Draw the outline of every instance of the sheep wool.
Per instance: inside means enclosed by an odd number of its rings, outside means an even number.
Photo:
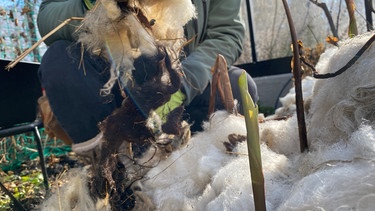
[[[372,125],[375,121],[375,113],[373,109],[375,106],[375,83],[373,79],[375,78],[375,60],[373,59],[375,54],[375,47],[373,43],[360,58],[351,67],[341,74],[333,78],[317,80],[314,87],[311,108],[309,115],[310,122],[308,128],[308,135],[309,143],[312,148],[318,148],[322,141],[324,144],[336,142],[339,138],[345,140],[364,123]],[[339,48],[335,47],[328,50],[321,56],[324,58],[328,56],[329,60],[324,59],[318,64],[316,69],[322,74],[335,72],[345,65],[349,60],[353,58],[362,46],[369,40],[373,33],[366,33],[355,38],[340,42]]]
[[[260,124],[261,149],[265,184],[267,210],[275,211],[332,210],[372,210],[375,206],[375,147],[374,110],[374,64],[375,48],[372,44],[354,65],[344,73],[334,78],[309,80],[307,84],[315,81],[313,88],[303,90],[311,105],[306,120],[308,128],[309,152],[299,153],[298,128],[295,113],[286,120],[269,120]],[[204,131],[193,135],[189,143],[180,149],[175,151],[147,172],[142,180],[134,184],[134,193],[138,200],[134,210],[182,210],[186,211],[243,210],[254,210],[253,198],[246,142],[238,142],[232,152],[227,152],[223,144],[230,134],[246,135],[245,118],[217,110],[203,126]],[[329,49],[322,55],[317,67],[321,73],[335,71],[344,65],[367,41],[375,33],[368,33],[340,43],[340,47]],[[73,207],[82,207],[90,205],[85,200],[93,200],[88,197],[80,197],[84,201],[68,200],[77,203],[63,205]],[[60,197],[69,197],[69,188],[61,188]],[[87,187],[80,185],[80,194],[87,194]],[[65,185],[73,187],[79,180],[75,179]],[[56,197],[45,203],[57,203]],[[81,180],[85,182],[85,175],[80,174]],[[99,210],[109,209],[102,206]],[[287,95],[293,95],[292,91]]]
[[[307,116],[309,144],[310,150],[304,153],[299,153],[298,126],[295,113],[290,118],[281,121],[271,120],[260,124],[261,151],[265,181],[267,210],[370,210],[375,206],[375,179],[374,175],[375,145],[375,135],[373,114],[374,84],[373,80],[375,48],[373,44],[353,66],[341,75],[330,79],[319,79],[305,78],[302,84],[306,85],[304,94],[311,107]],[[225,153],[222,144],[230,133],[246,134],[244,119],[221,112],[216,112],[206,124],[204,132],[194,135],[187,147],[173,153],[170,157],[148,172],[141,191],[150,198],[157,210],[254,210],[253,199],[246,143],[239,143],[234,154]],[[330,49],[322,56],[318,66],[321,73],[338,70],[375,34],[369,33],[341,42],[339,48]],[[335,114],[335,107],[341,107],[344,103],[344,108],[339,115]],[[285,102],[286,109],[290,110],[292,104]],[[287,94],[294,96],[294,88]],[[327,128],[329,132],[321,133]],[[353,112],[351,117],[347,112]],[[289,95],[283,99],[290,99]]]
[[[90,53],[101,55],[111,63],[111,78],[103,88],[103,94],[109,94],[110,90],[118,77],[124,86],[131,77],[131,72],[134,60],[141,55],[145,55],[152,56],[157,54],[158,47],[162,46],[166,48],[173,64],[173,69],[179,69],[179,61],[180,51],[185,41],[183,26],[190,20],[196,17],[195,7],[190,0],[127,0],[118,2],[114,0],[99,0],[94,7],[94,8],[88,11],[82,24],[78,32],[78,41],[82,43]]]

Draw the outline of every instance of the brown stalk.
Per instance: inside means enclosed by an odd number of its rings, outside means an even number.
[[[49,37],[61,28],[68,24],[70,21],[77,20],[82,20],[85,18],[79,17],[72,17],[70,18],[69,18],[64,21],[54,29],[44,36],[30,48],[25,51],[21,54],[14,60],[8,64],[5,68],[5,69],[9,71],[12,68],[19,62],[24,58],[36,48]]]
[[[324,12],[330,26],[330,28],[333,34],[333,36],[338,38],[338,34],[337,30],[338,31],[334,24],[332,16],[326,4],[321,2],[319,2],[316,0],[310,0],[310,2],[311,2],[319,7],[323,9]]]
[[[357,26],[355,15],[355,5],[354,0],[345,0],[346,3],[349,16],[349,23],[348,36],[351,38],[357,35],[358,35],[358,31]]]
[[[297,110],[296,108],[297,115],[298,127],[300,143],[300,151],[303,152],[308,149],[306,130],[306,125],[305,121],[304,110],[302,90],[301,80],[302,76],[301,66],[299,54],[299,47],[297,39],[296,33],[291,15],[288,5],[286,1],[287,0],[282,0],[288,20],[291,36],[293,47],[293,73],[295,86],[296,100],[296,104]]]
[[[335,77],[341,74],[351,67],[351,66],[355,64],[355,63],[362,55],[372,44],[375,40],[375,35],[373,35],[365,44],[356,54],[345,66],[341,68],[337,71],[333,73],[322,74],[318,74],[315,70],[313,76],[313,77],[319,79],[325,79]]]
[[[209,110],[208,115],[210,115],[214,112],[215,106],[216,91],[218,91],[218,93],[224,105],[224,106],[228,112],[233,113],[234,105],[234,100],[233,96],[230,82],[228,74],[227,64],[225,58],[220,54],[218,54],[214,66],[210,69],[213,74],[211,86],[211,94],[209,104]]]

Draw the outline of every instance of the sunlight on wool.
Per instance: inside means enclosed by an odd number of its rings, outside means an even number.
[[[261,149],[266,190],[267,210],[369,210],[375,206],[375,136],[373,111],[375,104],[365,96],[373,97],[375,92],[375,67],[374,63],[375,47],[373,44],[354,65],[338,77],[327,79],[319,79],[307,78],[303,80],[305,104],[311,103],[307,119],[310,152],[299,153],[298,130],[296,116],[293,109],[293,90],[281,99],[284,110],[279,110],[276,115],[283,115],[283,111],[293,116],[285,120],[269,120],[260,124]],[[150,204],[137,205],[136,209],[179,210],[254,210],[246,143],[239,143],[233,153],[226,153],[223,142],[227,141],[228,135],[233,133],[246,135],[244,118],[229,114],[224,111],[216,111],[208,122],[204,123],[204,131],[194,135],[186,146],[172,153],[169,157],[147,173],[144,180],[136,184],[137,188],[136,195],[144,199],[149,199]],[[323,54],[317,67],[320,73],[334,72],[346,64],[374,33],[368,33],[350,40],[342,41],[339,48],[333,47]],[[349,107],[353,116],[341,112],[342,116],[334,114],[340,106]],[[45,206],[51,208],[56,201],[56,195],[46,201]],[[69,190],[60,189],[60,196],[68,197]],[[72,180],[65,186],[76,186],[77,180]],[[84,188],[75,190],[87,195],[87,190]],[[342,121],[351,126],[344,127],[337,121]],[[83,182],[87,181],[84,174],[80,174]],[[82,200],[82,204],[90,204]],[[88,197],[84,200],[92,200]]]

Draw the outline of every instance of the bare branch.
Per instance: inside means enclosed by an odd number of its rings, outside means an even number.
[[[12,68],[19,62],[24,58],[36,48],[49,37],[61,28],[68,24],[70,21],[77,20],[82,20],[85,18],[79,17],[72,17],[68,19],[67,19],[64,21],[54,29],[48,33],[48,34],[43,37],[30,48],[25,51],[19,56],[14,60],[7,65],[5,69],[9,71]]]
[[[365,7],[366,19],[367,27],[367,31],[370,31],[374,30],[372,17],[372,13],[374,13],[375,12],[373,7],[372,0],[365,0]]]
[[[310,0],[310,2],[311,2],[321,8],[322,8],[326,16],[330,26],[333,36],[338,37],[338,34],[337,29],[334,24],[332,16],[326,4],[321,2],[319,2],[316,0]]]
[[[294,25],[288,5],[286,0],[282,0],[288,20],[293,47],[293,75],[294,79],[295,89],[296,97],[295,95],[296,103],[296,109],[297,115],[298,127],[300,142],[300,151],[303,152],[308,149],[308,146],[306,132],[306,127],[304,111],[303,100],[302,90],[301,77],[301,66],[299,52],[300,49],[298,44],[297,37]]]
[[[344,72],[352,66],[372,44],[375,40],[375,35],[373,35],[365,44],[356,54],[345,66],[341,68],[337,71],[333,73],[321,74],[319,74],[315,72],[314,73],[313,77],[319,79],[325,79],[334,77]]]

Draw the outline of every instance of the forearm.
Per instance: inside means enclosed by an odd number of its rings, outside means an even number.
[[[192,48],[187,59],[183,60],[182,64],[186,78],[183,83],[187,99],[186,103],[189,103],[197,95],[202,93],[211,79],[211,68],[215,62],[217,54],[222,54],[226,59],[228,66],[232,65],[235,62],[242,52],[242,45],[244,37],[244,26],[240,19],[240,0],[233,0],[229,1],[225,0],[216,0],[211,1],[208,16],[207,25],[204,36],[204,40]]]
[[[87,10],[82,0],[44,0],[41,5],[39,11],[37,19],[38,27],[41,36],[45,35],[54,29],[64,21],[69,18],[74,17],[84,17],[84,15]],[[44,42],[48,45],[52,44],[55,40],[68,40],[75,41],[75,31],[82,21],[72,21],[66,25],[55,33],[49,38]]]

